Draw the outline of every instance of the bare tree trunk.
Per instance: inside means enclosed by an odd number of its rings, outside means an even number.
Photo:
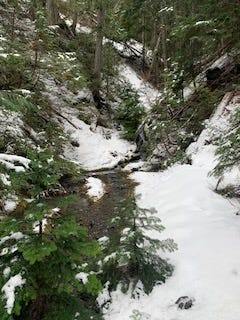
[[[159,32],[159,33],[155,47],[153,51],[152,58],[151,66],[150,66],[148,78],[150,78],[153,73],[154,70],[156,65],[157,59],[158,54],[161,40],[161,32]]]
[[[166,26],[164,25],[163,24],[161,28],[162,38],[162,55],[164,68],[164,72],[167,72],[168,70],[167,53],[167,47],[166,43],[167,45],[166,32]]]
[[[75,10],[73,14],[73,19],[72,26],[71,27],[74,34],[75,34],[76,30],[77,23],[78,19],[78,14]]]
[[[46,0],[46,7],[47,11],[48,23],[50,25],[55,25],[59,23],[60,21],[59,13],[58,12],[58,8],[56,2],[56,0]]]
[[[162,49],[162,53],[163,69],[163,77],[164,85],[166,85],[168,69],[167,52],[167,32],[166,27],[165,20],[162,14],[161,17],[161,29],[160,33],[161,35]]]
[[[145,11],[144,9],[142,20],[142,42],[143,46],[142,53],[142,57],[143,67],[144,67],[146,60],[146,34],[145,30],[146,26],[145,27],[146,22],[145,15]]]
[[[103,36],[103,30],[105,18],[105,14],[104,9],[102,5],[100,5],[97,15],[97,34],[96,38],[95,55],[94,61],[93,76],[93,83],[92,92],[95,103],[100,107],[101,105],[100,89],[101,81],[101,76],[102,56]]]

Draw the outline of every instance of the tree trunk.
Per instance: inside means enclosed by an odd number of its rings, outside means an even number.
[[[74,34],[75,34],[76,30],[77,23],[78,19],[78,13],[75,11],[73,14],[73,21],[71,27]]]
[[[158,54],[161,40],[161,32],[159,32],[159,33],[155,47],[153,51],[152,58],[152,60],[149,72],[148,78],[151,78],[152,75],[156,65],[157,59]]]
[[[105,14],[104,9],[102,5],[100,5],[98,9],[97,20],[97,34],[96,38],[95,55],[94,61],[93,76],[92,91],[93,97],[95,102],[98,107],[101,107],[100,87],[101,83],[101,76],[102,56],[103,36],[103,30],[105,18]]]
[[[59,13],[58,12],[58,8],[56,2],[56,0],[46,0],[46,6],[47,12],[48,24],[51,25],[57,25],[60,21]]]

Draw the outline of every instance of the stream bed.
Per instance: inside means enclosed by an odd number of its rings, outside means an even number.
[[[118,215],[116,208],[122,206],[122,201],[130,196],[134,191],[134,187],[136,186],[136,182],[129,178],[128,173],[121,171],[112,171],[96,172],[88,173],[85,178],[92,177],[100,179],[105,184],[105,193],[99,200],[95,201],[87,195],[87,188],[84,181],[78,186],[76,191],[76,185],[74,188],[77,200],[70,204],[67,211],[76,213],[77,221],[82,225],[88,228],[89,236],[92,239],[96,239],[109,234],[109,223],[112,218]]]

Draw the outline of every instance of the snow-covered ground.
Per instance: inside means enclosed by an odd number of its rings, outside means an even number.
[[[106,168],[111,168],[118,164],[118,162],[129,158],[135,150],[135,145],[128,142],[128,141],[121,139],[121,133],[115,129],[108,129],[97,125],[97,114],[91,114],[91,125],[86,124],[85,122],[79,119],[79,111],[75,108],[70,107],[65,100],[66,99],[72,102],[80,101],[78,100],[84,98],[91,101],[91,93],[86,89],[81,90],[75,95],[67,89],[64,85],[59,88],[53,78],[47,77],[43,77],[42,80],[44,82],[46,89],[46,93],[45,93],[53,104],[56,111],[57,111],[56,118],[66,134],[70,135],[70,141],[66,142],[64,150],[64,157],[70,161],[80,165],[84,170],[94,170]]]
[[[81,165],[83,169],[89,170],[93,170],[105,168],[113,168],[121,160],[129,158],[136,147],[134,145],[120,138],[120,133],[113,129],[107,129],[100,126],[91,126],[78,119],[77,109],[69,108],[62,111],[64,115],[69,121],[64,121],[64,128],[74,142],[79,144],[79,146],[74,146],[70,143],[66,144],[64,155],[67,159]]]
[[[214,154],[215,148],[209,141],[212,131],[204,132],[190,152],[193,160],[193,165],[176,165],[163,172],[138,172],[131,175],[139,184],[136,188],[136,194],[142,194],[138,204],[142,207],[155,207],[166,229],[161,235],[161,239],[173,238],[178,245],[178,250],[173,253],[161,256],[168,257],[175,268],[173,275],[162,285],[156,286],[149,296],[142,294],[139,299],[134,299],[118,290],[112,294],[113,299],[109,309],[105,311],[105,320],[147,319],[152,320],[240,320],[240,307],[239,303],[240,289],[240,219],[236,214],[239,210],[240,206],[239,202],[232,200],[230,201],[214,192],[216,180],[208,174],[215,164]],[[230,105],[234,106],[234,101],[226,98],[220,105],[215,115],[209,122],[209,126],[220,126],[225,120],[224,114]],[[175,303],[180,296],[188,296],[195,299],[193,307],[187,310],[180,310]],[[137,309],[142,315],[135,318],[133,316]]]
[[[160,96],[160,94],[158,90],[154,88],[151,84],[140,77],[130,66],[126,64],[122,64],[119,69],[119,73],[120,77],[121,78],[125,81],[127,81],[138,93],[140,102],[142,103],[146,110],[149,110],[151,107],[157,100]]]

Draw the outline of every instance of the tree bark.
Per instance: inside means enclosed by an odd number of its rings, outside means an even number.
[[[77,23],[78,19],[78,13],[75,11],[73,14],[73,21],[71,27],[74,34],[75,34],[76,30]]]
[[[105,18],[105,14],[104,9],[102,5],[100,5],[98,9],[97,18],[97,33],[96,37],[95,54],[93,72],[92,94],[95,102],[98,107],[101,107],[100,86],[101,84],[101,76],[102,56],[103,36],[103,30]]]
[[[48,24],[51,25],[57,25],[60,21],[59,13],[58,12],[58,8],[56,2],[56,0],[46,0],[46,6],[47,12]]]
[[[161,41],[161,33],[160,31],[156,42],[156,43],[155,47],[153,51],[152,60],[148,76],[149,79],[152,75],[156,65],[157,59],[158,54]]]

